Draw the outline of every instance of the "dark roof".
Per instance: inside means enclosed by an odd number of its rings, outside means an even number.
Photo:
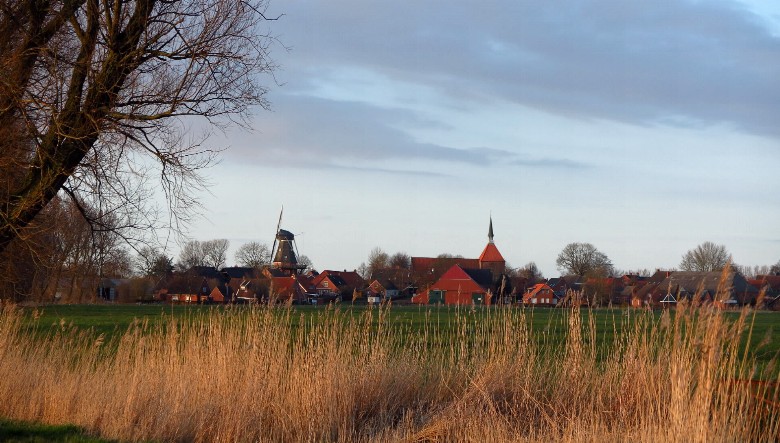
[[[208,278],[221,278],[222,276],[219,271],[215,268],[211,266],[192,266],[187,272],[187,274]]]
[[[492,286],[493,280],[492,270],[488,269],[480,269],[464,268],[463,270],[478,284],[483,287],[488,288]]]
[[[656,271],[647,281],[650,283],[659,283],[669,276],[672,272],[676,272],[674,271],[670,271],[656,270]]]
[[[479,267],[479,259],[471,259],[460,257],[411,257],[411,270],[414,272],[430,272],[432,268],[438,268],[444,270],[451,268],[453,265],[457,264],[464,268],[473,268],[475,269]]]
[[[391,280],[387,280],[387,279],[383,280],[375,279],[375,281],[379,283],[385,290],[395,290],[399,289]]]
[[[289,276],[290,274],[291,273],[283,269],[277,268],[266,268],[265,272],[271,277],[282,277]]]
[[[228,276],[233,279],[252,278],[256,277],[257,272],[254,268],[248,267],[226,267],[222,269],[222,273]]]
[[[691,298],[698,294],[715,300],[732,299],[736,298],[739,303],[749,303],[758,293],[758,289],[748,283],[742,275],[734,271],[729,272],[722,283],[724,288],[720,288],[723,277],[723,271],[705,272],[677,272],[672,272],[660,282],[648,284],[636,292],[636,296],[642,299],[646,298],[650,295],[661,296],[669,293],[682,295]],[[725,294],[719,294],[719,288],[728,292]]]
[[[409,269],[401,268],[385,268],[383,269],[379,269],[373,272],[372,276],[372,280],[377,280],[386,288],[385,282],[391,282],[398,287],[405,287],[412,283],[412,278],[411,272]]]
[[[332,274],[330,274],[326,277],[336,285],[336,286],[340,288],[347,285],[347,283],[341,276]]]
[[[669,284],[678,286],[683,290],[691,294],[695,294],[698,290],[703,290],[713,294],[717,293],[723,276],[722,271],[715,271],[713,272],[674,272],[661,283],[662,288]],[[756,288],[748,284],[742,275],[736,272],[732,271],[725,276],[724,289],[732,289],[734,292],[743,293],[759,292]]]
[[[294,234],[286,230],[280,229],[279,230],[276,236],[277,240],[286,240],[290,241],[294,240]]]

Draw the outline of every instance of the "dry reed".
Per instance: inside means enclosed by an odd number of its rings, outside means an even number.
[[[72,423],[106,438],[137,441],[539,441],[775,441],[780,435],[776,399],[768,399],[767,385],[734,382],[735,377],[755,377],[752,359],[739,352],[739,339],[750,327],[747,309],[736,321],[727,321],[718,310],[680,305],[674,314],[665,312],[659,320],[650,313],[634,312],[631,324],[603,351],[596,347],[597,330],[593,317],[574,308],[568,316],[567,335],[562,343],[550,343],[529,327],[529,311],[493,307],[485,316],[463,308],[448,321],[429,317],[421,329],[390,321],[387,308],[370,311],[357,318],[331,308],[297,326],[295,310],[267,308],[221,310],[179,321],[171,319],[158,327],[139,322],[110,343],[65,326],[44,338],[34,338],[22,328],[20,310],[5,306],[0,316],[0,416],[55,424]]]

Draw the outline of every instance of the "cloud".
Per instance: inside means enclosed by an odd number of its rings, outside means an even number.
[[[458,148],[416,141],[402,127],[427,126],[429,123],[407,110],[382,108],[363,103],[339,101],[301,95],[282,95],[275,104],[273,113],[264,115],[257,122],[257,134],[235,134],[231,139],[236,143],[225,154],[229,160],[312,169],[333,169],[440,177],[449,175],[437,171],[436,166],[452,163],[481,167],[493,165],[554,166],[575,166],[579,164],[565,160],[522,160],[517,153],[488,147]],[[387,168],[387,162],[411,162],[412,160],[432,165],[424,171],[407,168]]]
[[[357,67],[397,80],[431,87],[448,96],[483,104],[493,100],[504,100],[557,114],[586,118],[598,118],[638,124],[669,124],[687,126],[729,125],[746,132],[775,137],[780,136],[780,90],[775,85],[780,75],[780,39],[773,35],[767,22],[736,2],[668,0],[653,2],[591,1],[542,2],[490,1],[476,7],[469,2],[432,1],[421,2],[301,1],[287,4],[280,37],[294,49],[282,62],[290,71],[303,72],[312,77],[334,70]]]
[[[593,166],[592,165],[567,159],[556,159],[542,158],[540,159],[521,159],[513,160],[511,164],[519,166],[531,167],[548,168],[578,169],[587,169]]]

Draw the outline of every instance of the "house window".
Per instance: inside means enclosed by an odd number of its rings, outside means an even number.
[[[536,304],[537,303],[537,299],[536,298],[532,298],[532,304]]]
[[[324,280],[323,285],[325,288],[329,287],[329,282],[327,281],[325,281]]]

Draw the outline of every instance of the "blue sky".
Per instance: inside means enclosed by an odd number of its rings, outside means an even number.
[[[498,248],[513,267],[535,260],[546,276],[558,275],[554,259],[567,242],[591,242],[622,269],[675,267],[685,251],[707,240],[726,245],[739,265],[775,264],[780,258],[780,67],[780,6],[767,2],[661,0],[656,2],[598,1],[518,2],[407,1],[391,2],[294,0],[271,3],[271,11],[286,14],[269,28],[290,51],[277,47],[272,56],[281,66],[269,95],[273,111],[256,111],[250,132],[235,130],[210,142],[226,149],[221,163],[208,172],[213,185],[202,199],[210,214],[194,224],[190,234],[195,239],[229,238],[233,251],[245,241],[272,242],[280,206],[285,206],[284,227],[297,234],[299,249],[321,269],[357,268],[374,246],[424,257],[450,252],[476,258],[486,243],[488,217],[492,212]]]

